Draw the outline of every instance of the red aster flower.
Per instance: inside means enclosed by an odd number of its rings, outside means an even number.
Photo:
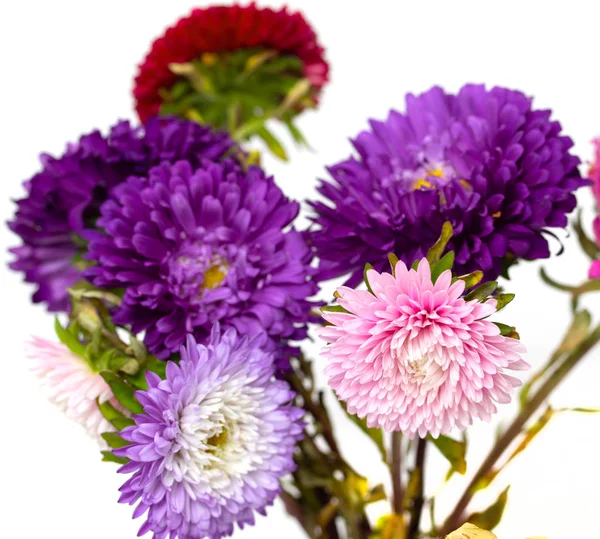
[[[273,108],[278,107],[297,81],[307,79],[311,87],[302,95],[314,105],[317,95],[328,79],[328,65],[323,56],[323,48],[318,44],[315,32],[300,13],[289,13],[285,7],[277,11],[269,8],[259,8],[253,3],[247,6],[216,6],[193,10],[189,16],[181,19],[154,42],[137,75],[134,90],[137,113],[142,121],[161,112],[166,112],[199,117],[203,121],[216,124],[222,121],[225,109],[231,117],[232,84],[242,86],[238,77],[240,72],[232,68],[241,66],[254,75],[254,81],[244,80],[243,91],[246,95],[252,82],[260,95],[251,103],[235,103],[240,120],[236,127],[244,124],[249,118],[244,116],[245,106],[262,108],[265,115],[273,111],[263,105],[267,96],[280,95],[279,103],[273,103]],[[179,106],[184,100],[186,109],[173,110],[175,100]],[[216,117],[204,118],[205,110]],[[176,85],[186,81],[188,88]],[[262,73],[255,74],[256,68],[262,68]],[[188,66],[177,70],[177,64]],[[307,102],[297,101],[301,108]],[[290,72],[298,68],[294,78]],[[247,52],[241,56],[233,56],[243,51]],[[168,110],[164,108],[165,103],[172,106]],[[286,93],[281,97],[282,84]],[[269,94],[269,88],[279,85]],[[287,122],[291,118],[280,118]]]

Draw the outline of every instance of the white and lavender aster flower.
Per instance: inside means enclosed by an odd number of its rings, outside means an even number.
[[[382,428],[387,431],[401,431],[410,437],[447,434],[455,427],[463,430],[472,423],[473,418],[489,420],[496,411],[495,403],[509,403],[515,387],[521,382],[507,372],[529,367],[521,358],[525,348],[518,340],[502,335],[498,326],[485,319],[496,311],[497,299],[490,298],[483,302],[462,298],[466,283],[462,280],[452,281],[452,271],[446,270],[433,282],[428,259],[421,259],[417,270],[407,268],[401,261],[396,264],[394,275],[367,270],[367,279],[372,292],[340,287],[338,303],[346,312],[323,312],[323,317],[331,324],[319,330],[321,338],[328,343],[323,355],[329,362],[326,371],[331,386],[341,400],[346,402],[349,412],[367,420],[367,426]]]
[[[258,167],[251,167],[245,172],[233,162],[210,163],[196,169],[185,160],[172,165],[166,162],[150,170],[148,177],[132,177],[114,189],[111,197],[102,207],[98,225],[104,232],[90,232],[86,237],[90,239],[88,258],[98,263],[83,274],[96,286],[125,288],[124,299],[113,317],[116,324],[130,324],[135,333],[145,331],[145,344],[162,360],[184,343],[186,334],[192,333],[198,342],[203,342],[209,337],[213,323],[236,327],[241,334],[255,335],[264,331],[270,336],[272,348],[283,348],[277,356],[285,366],[287,341],[304,339],[312,304],[306,299],[316,293],[316,284],[310,280],[312,255],[300,233],[288,228],[298,213],[299,205],[287,199],[271,178]]]
[[[94,371],[84,358],[74,353],[62,343],[49,341],[38,337],[34,337],[27,349],[27,355],[30,361],[30,369],[41,381],[42,385],[50,400],[54,403],[71,419],[83,426],[90,435],[97,440],[102,447],[106,447],[105,441],[101,437],[101,433],[115,431],[114,427],[103,417],[97,405],[96,398],[102,403],[109,401],[116,409],[123,409],[114,397],[110,388],[98,372]]]
[[[17,256],[9,267],[24,273],[26,281],[38,285],[32,301],[46,303],[50,311],[66,311],[69,307],[68,289],[82,276],[76,260],[83,250],[80,237],[86,229],[93,227],[101,204],[113,188],[131,175],[143,175],[152,167],[164,161],[173,162],[184,158],[195,166],[205,160],[218,160],[233,147],[233,142],[226,133],[217,132],[193,122],[174,118],[150,119],[144,126],[134,128],[124,121],[117,123],[105,137],[98,130],[82,136],[77,143],[69,144],[64,154],[57,158],[45,154],[41,156],[42,170],[25,183],[27,197],[17,201],[17,211],[13,220],[8,223],[10,229],[22,239],[23,244],[10,250]]]
[[[352,287],[360,281],[364,265],[368,262],[380,271],[387,263],[387,253],[392,252],[408,264],[424,255],[438,238],[444,221],[452,222],[454,234],[449,247],[456,255],[455,266],[459,274],[482,269],[487,280],[492,280],[517,259],[531,260],[549,257],[548,229],[567,226],[567,215],[576,205],[574,190],[589,183],[578,172],[579,159],[570,152],[573,142],[562,133],[560,123],[550,119],[551,111],[533,109],[532,100],[520,92],[497,87],[489,90],[480,85],[466,85],[454,96],[437,87],[417,96],[407,95],[405,114],[393,110],[385,121],[371,121],[371,130],[362,132],[353,142],[359,154],[328,169],[335,182],[323,182],[318,190],[327,200],[313,203],[316,227],[312,234],[312,243],[320,259],[320,277],[324,279],[351,274],[348,283]]]
[[[124,429],[120,435],[132,444],[113,452],[131,460],[118,471],[134,474],[121,488],[120,503],[136,504],[134,519],[147,512],[147,519],[140,529],[140,535],[151,531],[157,539],[169,537],[183,539],[216,538],[232,534],[235,525],[254,524],[254,512],[264,513],[280,491],[279,480],[294,469],[293,450],[302,433],[301,410],[289,404],[294,395],[286,383],[275,378],[272,353],[264,351],[265,335],[252,339],[240,337],[232,327],[222,335],[216,325],[208,345],[199,345],[188,335],[186,346],[182,346],[180,363],[168,362],[165,381],[150,371],[147,375],[148,390],[135,393],[145,412],[134,417],[136,425]]]

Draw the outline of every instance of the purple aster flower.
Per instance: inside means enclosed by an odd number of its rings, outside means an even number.
[[[214,132],[193,122],[172,118],[148,120],[144,127],[132,128],[128,122],[122,121],[116,124],[105,138],[98,130],[83,136],[77,143],[68,145],[64,154],[59,159],[45,154],[41,156],[42,170],[25,183],[28,195],[17,202],[16,217],[8,223],[11,230],[21,237],[23,245],[10,250],[17,256],[10,268],[25,273],[25,280],[39,286],[33,297],[33,302],[46,302],[50,311],[63,311],[69,308],[68,288],[80,278],[81,271],[75,260],[82,250],[81,235],[86,228],[93,226],[101,203],[105,200],[110,190],[131,175],[143,175],[152,167],[164,161],[188,160],[195,165],[206,159],[217,160],[234,145],[227,134]]]
[[[164,359],[184,343],[186,334],[191,333],[200,342],[207,340],[214,322],[236,327],[240,332],[251,336],[266,331],[272,340],[272,346],[284,346],[287,341],[304,339],[312,304],[305,299],[316,293],[316,285],[310,280],[312,255],[301,234],[294,230],[284,231],[297,215],[300,206],[286,198],[270,177],[256,166],[245,172],[230,160],[222,164],[208,163],[197,169],[184,160],[173,165],[165,163],[150,170],[148,177],[132,177],[114,189],[111,197],[102,207],[98,224],[105,232],[92,231],[85,236],[90,239],[88,257],[99,264],[85,271],[85,276],[97,287],[116,287],[125,289],[123,300],[113,319],[117,324],[130,325],[135,333],[145,331],[145,342],[152,352]]]
[[[120,503],[136,504],[134,519],[149,511],[140,530],[140,535],[152,530],[155,538],[199,539],[205,537],[216,538],[232,534],[235,525],[254,524],[254,511],[265,514],[265,508],[273,502],[280,490],[279,480],[294,469],[293,453],[295,444],[302,436],[302,411],[290,404],[294,394],[285,382],[275,379],[272,354],[263,349],[266,340],[264,334],[254,339],[239,336],[232,327],[221,336],[217,324],[207,346],[197,344],[192,336],[188,336],[186,346],[181,346],[181,363],[168,362],[165,381],[150,371],[147,375],[149,389],[135,394],[145,411],[134,417],[136,425],[123,429],[121,436],[132,443],[114,452],[131,460],[118,471],[133,474],[121,488]]]
[[[494,279],[517,258],[534,259],[549,257],[549,249],[545,234],[548,228],[566,226],[568,213],[577,205],[573,191],[587,183],[578,172],[579,159],[570,153],[571,139],[562,135],[560,123],[550,120],[551,111],[532,109],[532,100],[520,92],[499,88],[488,89],[478,85],[466,85],[454,96],[436,86],[420,96],[407,95],[405,115],[393,110],[385,122],[371,121],[371,131],[362,132],[353,142],[359,156],[339,163],[328,169],[336,183],[322,182],[319,191],[328,201],[311,203],[316,213],[312,220],[319,226],[311,233],[312,243],[321,261],[320,277],[325,279],[350,273],[349,285],[360,283],[364,264],[368,262],[381,271],[387,263],[387,254],[393,252],[408,264],[423,257],[438,238],[444,221],[451,221],[455,234],[447,247],[456,253],[455,268],[462,274],[481,268],[487,279]]]

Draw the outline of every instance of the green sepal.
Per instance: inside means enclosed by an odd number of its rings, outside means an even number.
[[[103,456],[102,461],[107,462],[112,462],[120,464],[127,464],[129,461],[129,459],[125,457],[119,457],[113,454],[112,451],[104,450],[105,451],[101,451],[101,452]]]
[[[367,273],[370,270],[374,269],[372,265],[368,263],[366,263],[363,272],[364,283],[365,282],[367,289],[370,293],[374,295],[373,291],[370,285],[368,280]]]
[[[167,361],[160,360],[154,356],[149,356],[147,360],[139,371],[133,375],[124,374],[124,378],[135,388],[141,390],[147,390],[148,387],[146,377],[146,373],[149,371],[153,372],[158,375],[161,379],[165,379],[166,375],[166,371]]]
[[[332,305],[330,306],[325,306],[320,309],[322,311],[327,312],[346,313],[350,313],[345,308],[340,305]]]
[[[476,300],[481,302],[485,300],[495,291],[499,284],[495,281],[491,281],[482,284],[467,294],[464,299],[468,301]]]
[[[591,260],[595,260],[600,258],[600,249],[597,243],[587,236],[587,235],[583,229],[581,222],[582,211],[580,210],[577,215],[575,222],[573,223],[573,227],[575,231],[580,244],[583,250],[588,256]]]
[[[135,388],[114,373],[109,371],[102,371],[100,374],[110,387],[115,397],[121,405],[134,414],[139,414],[143,412],[143,408],[135,397]]]
[[[501,293],[503,294],[498,294],[492,298],[496,300],[497,302],[496,311],[499,311],[505,307],[511,302],[512,302],[515,296],[515,294],[511,293]]]
[[[131,442],[124,439],[116,432],[106,432],[101,434],[102,437],[107,443],[113,449],[125,447],[132,444]]]
[[[519,336],[514,326],[510,326],[502,323],[497,322],[493,322],[500,330],[501,335],[510,337],[519,340]]]
[[[388,253],[388,255],[387,256],[390,264],[391,270],[392,275],[395,277],[395,268],[397,264],[399,261],[398,257],[393,253]]]
[[[441,234],[439,238],[433,246],[429,250],[427,255],[427,259],[432,267],[438,263],[448,243],[452,237],[453,233],[453,228],[451,223],[447,221],[443,224]]]
[[[466,439],[459,441],[444,435],[440,435],[437,439],[430,436],[428,438],[448,461],[450,465],[450,469],[446,478],[447,480],[455,472],[463,475],[467,472],[466,452]]]
[[[61,343],[65,345],[71,352],[81,357],[85,357],[86,350],[86,346],[79,341],[79,327],[76,322],[72,323],[69,327],[65,328],[62,326],[58,318],[55,318],[54,328],[57,336]]]
[[[435,283],[439,277],[443,272],[447,270],[451,270],[454,263],[455,257],[455,252],[451,251],[446,253],[432,269],[431,274],[432,282]]]
[[[465,282],[465,288],[468,289],[472,288],[480,283],[484,275],[482,271],[476,270],[474,272],[456,277],[455,280],[461,280]]]

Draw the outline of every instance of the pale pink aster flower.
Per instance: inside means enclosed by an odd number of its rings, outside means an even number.
[[[30,360],[30,369],[42,382],[50,400],[54,403],[70,418],[84,427],[89,434],[99,442],[101,446],[106,447],[105,441],[100,437],[101,433],[115,431],[114,427],[103,417],[96,403],[97,397],[101,403],[109,401],[117,408],[122,409],[115,399],[109,386],[99,374],[93,371],[87,362],[60,342],[54,342],[38,337],[33,337],[27,349],[27,355]]]
[[[525,350],[520,341],[501,335],[498,326],[484,319],[496,311],[496,299],[466,301],[462,296],[466,285],[461,279],[452,284],[451,270],[445,270],[433,284],[429,264],[424,258],[415,270],[408,270],[404,263],[397,262],[394,275],[368,270],[367,278],[373,293],[342,287],[338,289],[338,304],[348,312],[323,311],[323,316],[332,325],[321,328],[318,334],[329,344],[323,353],[329,362],[325,370],[331,386],[341,400],[346,402],[348,411],[366,419],[368,427],[378,427],[388,431],[401,431],[409,437],[446,434],[456,427],[463,430],[472,423],[473,417],[488,421],[496,410],[495,403],[509,403],[514,388],[521,382],[506,371],[521,370],[528,367],[521,357]]]

